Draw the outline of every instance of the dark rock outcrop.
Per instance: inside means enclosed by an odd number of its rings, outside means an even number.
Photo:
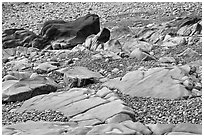
[[[100,27],[99,16],[95,14],[86,14],[88,15],[79,18],[74,21],[64,22],[66,21],[60,20],[50,20],[44,23],[44,24],[39,35],[38,35],[31,31],[22,28],[18,29],[19,28],[8,29],[3,32],[2,37],[3,49],[10,48],[14,48],[19,46],[30,47],[34,47],[39,49],[43,49],[49,45],[52,41],[61,40],[65,40],[67,44],[63,47],[60,48],[66,48],[64,49],[71,48],[72,48],[78,44],[82,44],[88,36],[92,34],[96,34],[100,31]],[[103,42],[104,40],[104,36],[102,36],[100,40]],[[108,36],[108,40],[109,38],[111,36]]]
[[[100,31],[100,27],[99,16],[95,14],[86,14],[88,15],[79,18],[74,21],[67,22],[60,20],[53,20],[45,22],[42,29],[40,33],[41,36],[48,41],[58,40],[59,39],[63,39],[67,40],[68,38],[68,44],[64,47],[62,48],[71,48],[73,47],[84,42],[87,37],[92,34],[96,34]]]
[[[3,47],[4,49],[9,48],[14,48],[19,46],[28,47],[32,47],[33,43],[33,41],[36,39],[40,39],[38,41],[38,46],[39,48],[42,43],[44,44],[46,42],[41,42],[44,40],[39,36],[34,33],[34,32],[24,29],[20,28],[22,29],[12,28],[14,29],[8,29],[3,32],[2,37],[2,41]],[[39,41],[40,40],[41,38],[41,41]]]

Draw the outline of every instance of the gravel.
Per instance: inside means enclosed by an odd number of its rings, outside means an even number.
[[[3,103],[2,112],[2,124],[5,125],[15,124],[16,123],[30,121],[28,120],[37,121],[48,121],[52,122],[56,121],[63,122],[68,122],[69,120],[69,118],[65,116],[64,115],[63,113],[56,111],[49,110],[41,111],[33,110],[20,113],[15,112],[16,108],[20,107],[23,103],[24,102],[14,102],[16,103],[10,102],[12,103],[4,104]]]
[[[189,99],[164,99],[140,97],[131,97],[128,95],[123,94],[118,91],[117,94],[121,100],[123,100],[129,107],[133,108],[133,109],[135,113],[135,121],[138,121],[145,124],[150,124],[148,123],[154,124],[158,123],[165,124],[170,124],[170,123],[174,124],[183,123],[202,124],[202,97],[197,97]]]
[[[3,2],[2,7],[2,31],[9,28],[24,28],[33,30],[35,33],[39,33],[43,23],[47,20],[54,19],[60,19],[69,21],[75,19],[88,13],[88,12],[98,14],[102,25],[111,28],[117,24],[121,23],[124,25],[134,26],[136,21],[144,20],[143,23],[160,22],[172,19],[172,18],[187,15],[202,15],[202,2],[183,2],[179,3],[171,2],[147,2],[131,3],[127,2],[123,3],[113,2],[115,3],[91,2],[93,3],[79,2],[75,3],[67,2],[53,3],[55,2],[44,3],[40,2],[36,3],[32,2],[21,2],[17,3],[13,2]],[[202,124],[202,96],[200,97],[172,100],[152,98],[134,97],[117,92],[116,94],[130,107],[134,109],[135,115],[135,121],[139,121],[146,124],[149,123],[174,123],[174,124],[187,122],[197,124]],[[93,53],[83,52],[76,53],[73,53],[68,55],[67,59],[79,58],[75,62],[66,65],[70,67],[75,66],[81,66],[88,67],[88,69],[99,72],[100,70],[104,70],[104,76],[109,76],[112,78],[124,76],[128,71],[136,70],[141,67],[150,68],[158,66],[157,61],[149,61],[139,62],[135,59],[124,58],[117,60],[111,60],[105,61],[104,59],[98,60],[92,60],[90,59]],[[18,102],[12,103],[2,104],[2,124],[7,125],[29,120],[37,121],[41,120],[48,121],[61,121],[66,122],[70,119],[59,112],[48,110],[42,112],[34,110],[16,114],[15,109],[21,106],[24,102]],[[180,48],[167,50],[163,56],[173,56],[181,64],[185,64],[202,58],[200,55],[193,58],[176,58],[176,55],[184,51],[188,47],[182,46],[178,47]],[[202,42],[190,45],[188,46],[200,54],[202,54]],[[100,88],[101,83],[95,83],[86,87],[96,90]],[[156,57],[161,57],[161,48],[155,48],[154,51]],[[58,83],[62,80],[62,76],[55,74],[51,75],[56,79]],[[3,62],[4,69],[3,70],[3,76],[6,75],[9,67],[5,67]],[[111,72],[114,68],[120,70],[116,73]],[[46,54],[43,58],[49,58]],[[40,56],[35,60],[40,60]]]
[[[128,2],[123,3],[119,2],[110,2],[112,3],[106,2],[58,2],[60,3],[52,2],[17,2],[19,3],[11,2],[3,2],[2,7],[2,30],[15,27],[19,28],[23,28],[32,29],[35,33],[39,33],[40,29],[42,25],[46,20],[57,19],[68,20],[66,21],[74,20],[79,17],[86,15],[88,12],[98,14],[101,19],[101,24],[105,25],[106,24],[115,26],[115,23],[119,23],[122,19],[128,22],[132,20],[133,25],[135,22],[135,20],[142,19],[153,19],[157,20],[158,17],[162,22],[162,19],[167,20],[176,16],[180,16],[192,14],[198,15],[202,15],[202,2],[185,2],[180,3],[170,2],[136,2],[132,3]]]

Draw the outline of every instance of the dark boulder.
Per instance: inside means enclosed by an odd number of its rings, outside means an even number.
[[[99,35],[99,37],[97,39],[98,42],[101,43],[106,43],[110,38],[110,30],[106,28],[103,28]]]
[[[19,46],[30,47],[32,46],[32,41],[37,38],[39,38],[41,37],[37,35],[33,32],[25,29],[19,29],[16,28],[12,29],[8,29],[3,32],[2,37],[2,41],[3,47],[4,49],[9,48],[14,48]]]
[[[50,41],[50,42],[55,40],[62,39],[68,40],[68,42],[67,47],[63,47],[66,48],[70,48],[75,46],[78,44],[82,44],[88,36],[92,34],[96,34],[100,31],[100,27],[99,16],[94,14],[86,14],[88,15],[79,18],[74,21],[64,22],[66,21],[58,20],[53,20],[45,22],[41,31],[40,34],[45,39],[47,39],[44,41]]]

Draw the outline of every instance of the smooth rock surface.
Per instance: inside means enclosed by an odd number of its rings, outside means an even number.
[[[9,101],[7,102],[14,101],[21,101],[26,100],[35,96],[43,94],[47,94],[51,92],[55,92],[57,89],[57,84],[51,79],[47,77],[37,76],[39,77],[23,79],[19,80],[12,80],[4,81],[2,84],[2,100],[5,101]]]
[[[186,123],[179,123],[181,124],[177,124],[172,130],[172,132],[186,132],[196,134],[202,134],[202,125],[198,124]]]
[[[150,124],[146,125],[148,128],[149,126],[149,128],[153,133],[155,135],[162,135],[166,133],[171,132],[173,128],[175,125],[171,124],[160,124],[156,123],[158,124]]]
[[[15,125],[4,126],[2,130],[2,134],[5,135],[58,135],[66,133],[69,129],[69,123],[65,122],[48,122],[40,121],[36,122],[32,121],[28,121],[24,123],[13,124]]]
[[[112,79],[104,83],[103,86],[106,86],[110,88],[116,88],[123,92],[123,93],[128,94],[132,96],[147,97],[166,98],[173,99],[181,97],[190,95],[190,93],[186,90],[184,86],[180,84],[180,79],[184,76],[185,72],[181,69],[178,67],[172,67],[168,68],[156,68],[150,69],[147,71],[142,71],[138,70],[127,73],[126,75],[121,78],[118,78]]]

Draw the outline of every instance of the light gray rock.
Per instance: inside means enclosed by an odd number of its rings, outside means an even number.
[[[181,57],[187,57],[191,58],[198,55],[198,53],[190,48],[187,48],[186,50],[176,56]]]
[[[202,125],[200,124],[184,123],[179,123],[181,124],[177,124],[172,130],[172,132],[184,132],[196,134],[202,134]]]
[[[102,104],[106,103],[107,101],[99,97],[90,97],[91,91],[88,91],[88,89],[73,88],[72,90],[66,91],[61,92],[53,93],[46,95],[38,96],[30,99],[24,102],[24,104],[16,111],[21,112],[28,111],[33,109],[41,111],[50,109],[51,110],[59,111],[63,113],[66,116],[71,117],[75,116]]]
[[[52,63],[50,62],[44,62],[46,63],[42,63],[32,69],[36,70],[37,70],[37,69],[49,72],[50,71],[55,70],[59,67],[52,65]]]
[[[119,89],[122,93],[128,94],[132,96],[146,97],[167,98],[172,99],[190,95],[189,91],[185,89],[185,88],[180,82],[185,73],[185,71],[175,66],[176,67],[164,68],[166,67],[157,68],[153,68],[146,71],[142,71],[138,70],[127,73],[126,75],[121,78],[118,78],[112,79],[104,83],[103,86],[106,86],[110,88],[115,88]]]
[[[119,113],[126,113],[132,115],[134,115],[134,113],[132,109],[128,107],[123,104],[123,101],[119,100],[115,100],[104,104],[91,109],[82,114],[80,114],[70,119],[70,121],[74,121],[75,122],[80,121],[84,121],[90,119],[96,118],[103,122],[107,119]]]
[[[161,45],[163,47],[174,47],[185,44],[186,42],[185,38],[180,36],[181,37],[171,37],[167,39],[164,41],[163,42]]]
[[[28,121],[24,123],[18,123],[13,125],[5,126],[2,127],[2,134],[5,135],[59,135],[64,134],[68,131],[69,131],[70,124],[66,122],[48,122],[40,121],[36,122],[32,121]]]
[[[7,102],[14,101],[19,101],[26,100],[35,96],[43,94],[47,94],[51,92],[55,92],[56,91],[58,86],[57,85],[51,78],[39,76],[38,77],[32,78],[23,79],[19,80],[12,80],[4,81],[2,84],[2,100]]]
[[[126,42],[123,47],[124,50],[129,52],[130,53],[137,48],[138,48],[142,51],[146,52],[150,52],[152,50],[153,46],[153,45],[147,42],[143,41],[139,41],[139,40],[135,38],[136,39],[131,39],[131,40]]]
[[[152,131],[154,135],[163,135],[163,134],[171,132],[172,130],[175,125],[171,124],[162,124],[156,123],[158,124],[147,124],[146,126]]]
[[[177,61],[172,57],[161,57],[158,61],[161,63],[175,63]]]
[[[72,69],[68,68],[63,68],[59,70],[57,70],[57,72],[64,74],[64,81],[65,83],[69,83],[69,80],[72,79],[72,84],[69,86],[74,87],[82,87],[88,84],[93,83],[95,83],[93,82],[100,80],[98,79],[103,77],[102,76],[99,72],[94,72],[85,67],[77,66],[73,67]]]

